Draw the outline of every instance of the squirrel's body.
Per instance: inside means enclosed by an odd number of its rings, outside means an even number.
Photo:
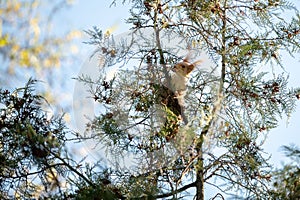
[[[172,111],[176,113],[180,114],[186,124],[187,120],[184,114],[184,109],[185,103],[184,98],[186,94],[187,86],[189,75],[198,63],[202,61],[198,61],[193,63],[188,62],[188,58],[185,58],[183,61],[176,64],[174,66],[171,73],[170,74],[170,78],[169,83],[168,85],[166,80],[164,86],[166,87],[173,93],[172,97],[168,97],[167,99],[169,98],[173,98],[173,100],[170,99],[166,101],[170,103],[168,104],[172,104],[169,102],[173,102],[172,105],[175,108],[171,109]],[[176,103],[177,105],[175,107],[174,102],[178,102]]]

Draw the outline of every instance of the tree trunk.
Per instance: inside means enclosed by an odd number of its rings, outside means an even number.
[[[203,155],[202,149],[203,139],[203,134],[201,134],[198,142],[196,147],[198,158],[196,166],[196,200],[204,200],[204,178]]]

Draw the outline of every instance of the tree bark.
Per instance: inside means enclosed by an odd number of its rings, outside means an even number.
[[[204,172],[203,157],[203,153],[202,149],[203,141],[204,137],[203,139],[204,134],[201,133],[199,140],[196,147],[198,157],[196,167],[196,183],[195,181],[196,187],[196,200],[204,200]]]

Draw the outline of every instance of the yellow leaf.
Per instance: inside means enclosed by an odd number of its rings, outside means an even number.
[[[41,2],[34,0],[36,1],[33,1],[31,5],[32,9],[34,9],[38,7],[40,3]]]
[[[66,37],[67,40],[71,40],[75,38],[81,38],[82,36],[82,32],[78,30],[74,30],[74,31],[69,32]]]
[[[21,199],[21,195],[16,189],[15,194],[15,199]]]
[[[163,23],[162,28],[164,28],[168,27],[169,23],[167,21]]]
[[[167,20],[164,18],[162,18],[162,24],[163,22],[162,28],[166,28],[169,24]]]
[[[17,54],[18,50],[19,52],[20,46],[16,44],[13,44],[12,48],[11,49],[11,53],[13,54]]]
[[[20,65],[23,66],[29,66],[30,64],[30,55],[28,50],[25,49],[21,51],[20,54]]]
[[[225,127],[229,127],[230,125],[230,124],[227,120],[225,123]]]
[[[17,12],[20,10],[21,6],[21,2],[15,2],[15,4],[13,5],[13,9],[16,13]]]
[[[47,170],[46,171],[46,175],[48,179],[50,182],[56,180],[57,180],[58,176],[58,174],[56,170],[54,169],[49,169]]]
[[[75,45],[71,45],[70,50],[71,48],[71,53],[73,54],[77,54],[79,51],[78,47]]]
[[[0,19],[0,37],[2,37],[2,19]],[[0,10],[0,16],[1,14],[1,8]]]
[[[65,113],[64,116],[64,121],[68,123],[71,121],[71,117],[69,113]]]
[[[51,62],[49,58],[46,58],[43,62],[44,67],[50,67],[51,66]]]
[[[44,67],[49,67],[47,68],[52,67],[60,67],[60,59],[59,55],[53,55],[49,57],[45,59],[44,59],[43,63]]]
[[[35,46],[34,46],[32,50],[34,54],[39,54],[43,52],[43,50],[44,50],[42,45],[37,45]]]
[[[44,99],[47,99],[47,102],[51,104],[54,104],[56,100],[55,99],[55,98],[49,90],[48,90],[42,95],[46,98]]]
[[[3,47],[8,45],[9,41],[8,35],[4,35],[6,36],[0,38],[0,47]]]
[[[105,32],[105,37],[108,37],[114,32],[118,29],[118,24],[115,23],[115,24],[108,28]]]
[[[69,5],[75,4],[76,3],[75,0],[68,0],[65,2]]]
[[[51,57],[51,60],[54,67],[60,67],[60,59],[58,55],[55,55]]]
[[[197,44],[197,43],[194,39],[192,42],[192,47],[195,48]]]
[[[38,18],[32,18],[30,21],[30,25],[33,31],[36,36],[39,36],[41,31],[38,22],[39,24],[39,22]]]

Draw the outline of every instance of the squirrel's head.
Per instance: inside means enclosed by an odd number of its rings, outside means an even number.
[[[173,68],[173,70],[174,72],[186,77],[191,73],[196,66],[202,62],[202,60],[199,60],[195,62],[191,63],[188,60],[188,58],[185,58],[182,62],[176,63]]]

